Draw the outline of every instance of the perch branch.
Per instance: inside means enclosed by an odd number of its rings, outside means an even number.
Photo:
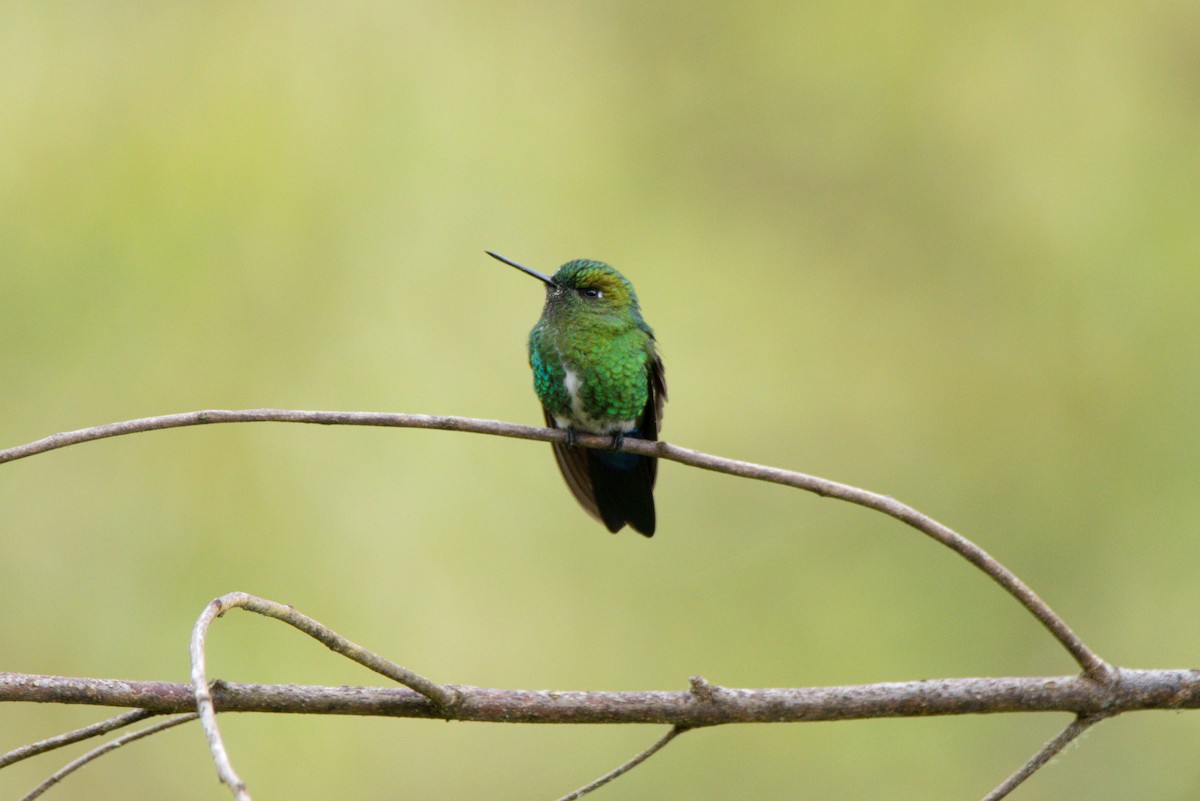
[[[1115,669],[1091,649],[1071,629],[1028,585],[977,545],[946,526],[893,498],[811,475],[709,455],[665,443],[626,438],[623,450],[656,457],[708,470],[785,485],[877,510],[910,526],[945,545],[987,574],[1038,620],[1062,644],[1089,677],[1101,683],[1112,681]],[[566,442],[566,431],[469,418],[392,413],[344,412],[265,409],[247,410],[206,410],[125,421],[62,433],[0,451],[0,464],[75,444],[127,434],[178,427],[218,423],[255,422],[281,422],[377,426],[450,430],[550,442]],[[611,437],[579,434],[577,443],[586,447],[603,448],[611,447]]]

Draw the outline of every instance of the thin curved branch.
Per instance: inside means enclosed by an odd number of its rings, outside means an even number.
[[[216,721],[216,711],[206,674],[205,639],[211,623],[231,609],[240,608],[285,622],[317,640],[332,650],[421,694],[442,711],[451,709],[458,701],[457,693],[359,646],[290,606],[240,592],[233,592],[215,599],[207,605],[193,629],[191,644],[192,680],[197,710],[221,781],[228,785],[239,801],[251,801],[244,781],[234,771]]]
[[[191,655],[191,673],[196,710],[221,782],[229,787],[238,801],[251,801],[247,786],[233,768],[218,727],[215,707],[206,675],[204,639],[211,622],[227,610],[217,598],[207,606],[193,628],[190,651]]]
[[[1089,677],[1102,683],[1112,681],[1115,669],[1094,652],[1028,585],[977,545],[946,526],[891,497],[810,475],[714,456],[661,442],[625,439],[623,450],[718,472],[786,485],[879,511],[909,525],[953,550],[988,575],[1033,615],[1062,644]],[[137,419],[52,435],[43,439],[0,451],[0,464],[75,444],[139,432],[214,423],[271,422],[378,426],[449,430],[551,442],[566,442],[566,432],[497,421],[458,417],[381,413],[259,409],[251,410],[208,410]],[[577,443],[586,447],[605,448],[612,446],[610,437],[579,434]]]
[[[301,423],[325,425],[349,425],[429,429],[459,431],[549,442],[566,440],[563,431],[475,418],[396,413],[291,410],[264,408],[247,410],[204,410],[134,419],[54,434],[36,441],[0,450],[0,464],[74,445],[123,435],[175,428],[210,424],[264,422]],[[579,436],[578,443],[598,447],[611,445],[611,438]]]
[[[23,797],[19,801],[32,801],[70,774],[92,761],[126,744],[187,722],[196,718],[197,713],[187,713],[177,717],[159,722],[140,730],[126,734],[92,750],[72,761],[53,774]]]
[[[87,739],[105,734],[155,715],[157,713],[142,709],[137,709],[73,731],[20,747],[0,756],[0,769],[28,758]]]
[[[686,727],[675,726],[662,737],[650,746],[621,765],[586,785],[562,797],[557,801],[575,801],[585,795],[599,788],[635,768],[662,749],[676,737],[689,729]]]
[[[377,673],[417,692],[426,697],[438,707],[445,710],[452,709],[460,699],[455,691],[378,655],[360,646],[291,606],[241,592],[232,592],[211,601],[194,627],[192,644],[193,678],[195,682],[197,669],[202,679],[204,671],[204,642],[207,629],[212,620],[232,609],[239,608],[281,621],[288,624],[320,642],[331,650]]]
[[[981,801],[1000,801],[1036,772],[1068,745],[1091,727],[1108,716],[1098,714],[1078,717],[1061,732],[1049,741],[1020,768],[1011,775],[1002,783],[984,797]]]

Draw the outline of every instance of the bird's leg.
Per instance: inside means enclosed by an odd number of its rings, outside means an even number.
[[[567,435],[566,446],[570,448],[575,448],[577,445],[577,433],[574,426],[568,426],[565,430]]]
[[[625,437],[625,433],[621,431],[617,431],[612,434],[612,438],[610,446],[610,450],[617,451],[623,447]]]

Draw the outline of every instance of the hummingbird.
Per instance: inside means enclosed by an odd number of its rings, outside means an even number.
[[[585,510],[615,534],[627,524],[648,538],[654,534],[656,521],[653,496],[657,459],[619,451],[626,437],[656,441],[667,395],[663,366],[651,327],[643,319],[633,286],[620,272],[604,262],[587,259],[569,260],[550,277],[488,250],[487,254],[541,281],[545,286],[545,302],[541,316],[529,335],[528,352],[535,391],[542,405],[546,426],[566,430],[568,441],[552,443],[556,461],[570,491]],[[585,449],[574,444],[577,433],[610,435],[611,450]]]

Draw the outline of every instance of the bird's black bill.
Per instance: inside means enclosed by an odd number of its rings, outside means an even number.
[[[526,273],[540,280],[551,287],[555,287],[558,285],[550,277],[489,250],[485,250],[485,253],[502,262]]]

